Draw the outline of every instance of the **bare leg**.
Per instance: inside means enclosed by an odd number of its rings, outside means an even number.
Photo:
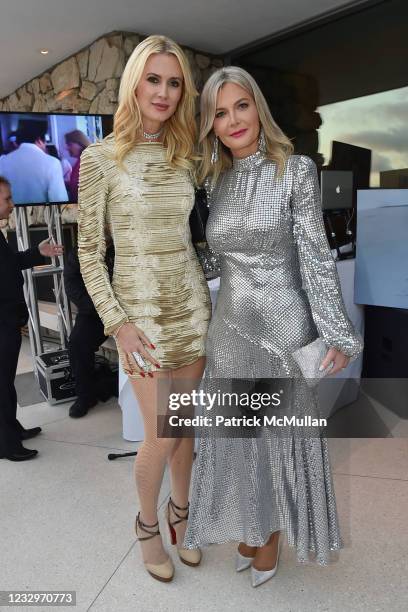
[[[275,567],[277,558],[278,550],[278,544],[280,532],[279,531],[272,533],[267,542],[264,546],[257,548],[256,554],[252,566],[256,569],[261,571],[265,571],[273,569]]]
[[[250,558],[254,558],[256,554],[257,550],[257,547],[248,545],[243,542],[240,542],[238,546],[238,551],[242,556]]]

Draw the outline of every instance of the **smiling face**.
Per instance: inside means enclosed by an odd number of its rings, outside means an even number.
[[[173,54],[161,53],[153,53],[147,60],[140,80],[135,92],[141,113],[144,130],[150,133],[154,133],[160,130],[164,122],[170,118],[176,112],[177,106],[181,98],[183,89],[183,74],[178,60]]]
[[[259,117],[255,102],[253,98],[246,89],[234,83],[227,83],[220,88],[217,95],[216,110],[213,125],[214,132],[225,146],[230,149],[231,153],[234,157],[242,158],[257,152],[260,127]]]
[[[7,219],[10,215],[12,211],[14,206],[12,200],[11,192],[9,186],[4,183],[0,183],[0,220]]]

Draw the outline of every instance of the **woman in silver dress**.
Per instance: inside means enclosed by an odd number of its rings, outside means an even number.
[[[203,154],[201,176],[208,185],[210,213],[207,226],[208,243],[220,260],[220,287],[216,306],[207,337],[207,365],[201,390],[215,392],[220,379],[287,379],[286,407],[291,414],[317,413],[317,388],[309,387],[292,355],[293,351],[307,345],[320,336],[329,348],[321,366],[335,374],[362,350],[362,339],[355,331],[345,311],[335,263],[331,255],[324,228],[316,166],[308,156],[292,154],[292,144],[273,120],[264,97],[253,78],[240,67],[226,67],[215,72],[206,83],[201,98],[201,142]],[[319,434],[304,436],[291,429],[289,435],[281,435],[272,427],[262,427],[255,437],[218,437],[214,427],[206,427],[201,433],[194,475],[190,516],[184,542],[186,548],[239,540],[236,571],[251,567],[253,587],[273,577],[278,565],[280,532],[285,530],[289,546],[295,546],[299,562],[310,560],[310,552],[315,553],[314,560],[323,565],[330,561],[330,550],[343,548],[339,527],[326,438]]]

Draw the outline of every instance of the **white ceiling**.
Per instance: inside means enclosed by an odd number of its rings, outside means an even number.
[[[217,54],[221,54],[342,6],[354,3],[343,0],[0,0],[0,98],[9,94],[21,85],[104,34],[115,30],[132,31],[143,34],[160,33],[171,36],[182,44]],[[42,48],[50,48],[50,54],[44,57],[38,52]]]

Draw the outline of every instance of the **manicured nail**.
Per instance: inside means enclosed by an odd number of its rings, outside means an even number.
[[[319,368],[319,370],[320,372],[324,370],[325,369],[322,364]]]
[[[143,378],[145,377],[145,373],[141,372],[140,373]]]
[[[155,349],[156,347],[152,344],[151,343],[151,348]]]
[[[158,364],[155,364],[157,368],[161,368],[162,367]]]
[[[148,375],[153,378],[153,373],[149,372]]]

